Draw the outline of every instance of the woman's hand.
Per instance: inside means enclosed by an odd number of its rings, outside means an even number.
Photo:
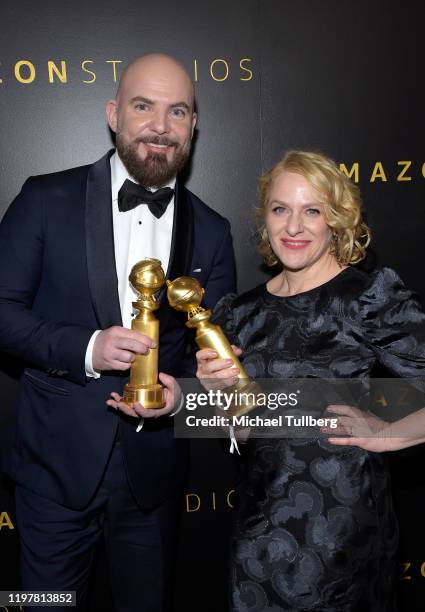
[[[366,450],[374,452],[384,452],[397,450],[402,447],[403,440],[393,436],[391,428],[391,424],[379,418],[370,412],[366,412],[350,406],[344,405],[331,405],[327,407],[327,413],[337,416],[337,428],[324,427],[320,429],[324,433],[331,434],[328,440],[331,444],[338,445],[357,446]]]
[[[229,359],[220,359],[215,351],[208,349],[201,349],[196,353],[197,365],[197,370],[196,375],[205,389],[211,390],[223,389],[233,385],[237,382],[240,370],[234,366],[233,360]],[[239,357],[243,351],[239,348],[233,345],[232,346],[234,354]]]

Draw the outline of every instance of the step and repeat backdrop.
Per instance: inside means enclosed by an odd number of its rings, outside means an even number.
[[[374,238],[373,257],[379,264],[394,267],[409,286],[425,298],[424,249],[425,207],[424,95],[423,86],[424,44],[419,2],[393,0],[362,2],[351,0],[258,0],[157,2],[89,0],[85,3],[17,0],[1,4],[0,77],[0,216],[6,209],[28,176],[55,171],[96,161],[112,146],[104,111],[105,101],[113,96],[124,64],[145,52],[160,51],[179,57],[195,80],[199,119],[186,185],[206,202],[229,219],[232,225],[238,268],[238,289],[244,291],[266,278],[253,238],[252,208],[256,204],[257,177],[291,148],[320,150],[334,157],[351,179],[360,185]],[[181,501],[183,513],[176,598],[178,610],[199,611],[202,594],[202,612],[225,612],[227,608],[227,550],[234,502],[234,463],[223,441],[199,440],[192,444],[192,470],[185,495]],[[397,582],[401,612],[421,612],[425,598],[425,451],[420,447],[391,456],[394,495],[401,531]],[[11,485],[4,480],[0,487],[0,590],[19,588],[18,542]],[[14,402],[20,365],[1,355],[1,382],[0,441],[4,447]],[[92,592],[92,610],[110,610],[110,599],[105,575],[103,551],[99,550]]]

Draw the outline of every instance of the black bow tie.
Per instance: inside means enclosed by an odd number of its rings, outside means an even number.
[[[158,219],[163,215],[175,191],[169,187],[161,188],[154,192],[148,190],[142,186],[126,179],[118,193],[118,207],[120,211],[125,212],[131,210],[142,203],[147,205],[151,213]]]

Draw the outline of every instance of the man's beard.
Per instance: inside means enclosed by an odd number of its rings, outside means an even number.
[[[168,183],[183,169],[190,155],[190,147],[183,148],[177,143],[166,138],[160,137],[140,138],[130,143],[125,143],[119,133],[116,134],[116,147],[120,158],[131,176],[140,184],[146,187],[162,187]],[[165,154],[149,151],[144,161],[139,157],[138,150],[138,146],[139,142],[168,145],[176,148],[174,159],[169,163]]]

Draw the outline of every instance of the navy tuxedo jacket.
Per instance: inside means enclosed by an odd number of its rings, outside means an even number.
[[[20,485],[70,508],[83,508],[89,501],[99,483],[119,427],[126,470],[134,495],[144,510],[152,509],[182,486],[187,470],[188,450],[186,441],[174,439],[172,417],[146,420],[143,431],[136,433],[137,421],[108,408],[105,403],[112,391],[122,391],[129,375],[121,372],[106,372],[97,380],[85,376],[85,354],[90,337],[95,330],[122,324],[115,266],[111,199],[110,152],[95,164],[28,179],[7,212],[0,226],[0,349],[19,358],[25,366],[20,385],[14,430],[10,447],[5,454],[4,470]],[[212,308],[221,296],[235,289],[235,264],[229,223],[177,181],[171,254],[167,278],[188,275],[196,276],[205,288],[205,304]],[[188,330],[185,326],[185,315],[169,308],[164,290],[157,315],[160,320],[160,370],[176,376],[188,376],[187,363]]]

